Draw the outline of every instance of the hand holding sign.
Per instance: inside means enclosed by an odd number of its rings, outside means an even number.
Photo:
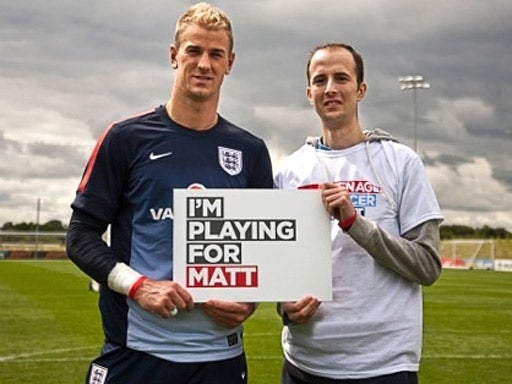
[[[231,189],[221,190],[212,189],[208,190],[174,190],[174,280],[183,285],[193,296],[196,302],[204,302],[214,298],[218,299],[243,302],[266,301],[294,301],[311,294],[321,300],[332,300],[332,285],[330,243],[330,222],[329,217],[322,205],[320,192],[315,190],[251,190]]]

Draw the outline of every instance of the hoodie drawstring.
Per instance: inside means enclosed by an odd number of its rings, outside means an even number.
[[[335,182],[334,177],[331,173],[323,157],[319,155],[318,150],[320,137],[309,136],[306,140],[306,144],[310,145],[314,148],[315,156],[322,167],[325,174],[325,181]],[[369,145],[370,141],[368,139],[365,143],[365,147],[368,160],[374,176],[381,187],[385,198],[393,210],[396,210],[396,206],[394,202],[389,195],[382,181],[382,180],[377,172],[370,153]]]

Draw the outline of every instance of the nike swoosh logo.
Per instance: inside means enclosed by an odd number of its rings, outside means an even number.
[[[154,154],[152,151],[149,156],[150,161],[151,160],[155,160],[172,155],[174,153],[172,152],[163,153],[159,154]]]

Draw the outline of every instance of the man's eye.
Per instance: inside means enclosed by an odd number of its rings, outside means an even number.
[[[224,56],[222,52],[212,52],[211,55],[212,57],[217,58],[222,58]]]

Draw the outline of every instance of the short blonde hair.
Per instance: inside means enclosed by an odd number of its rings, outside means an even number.
[[[176,47],[179,47],[181,40],[181,36],[185,28],[191,24],[195,24],[207,29],[214,30],[224,30],[227,34],[230,42],[229,53],[232,52],[234,45],[234,41],[232,25],[231,21],[227,15],[222,11],[205,2],[200,2],[188,8],[181,16],[176,23],[175,42]]]

